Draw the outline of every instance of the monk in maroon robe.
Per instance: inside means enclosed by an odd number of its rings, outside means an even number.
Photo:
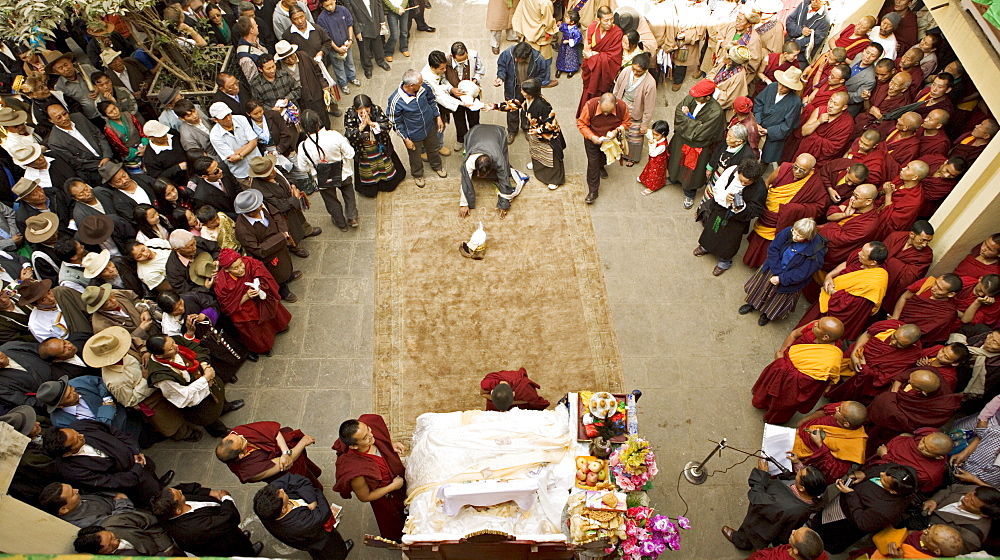
[[[926,348],[921,352],[921,357],[916,361],[917,366],[933,368],[941,379],[943,388],[950,392],[956,392],[958,380],[958,367],[966,361],[970,354],[968,347],[959,341],[944,345],[937,345]]]
[[[923,334],[923,340],[928,342],[945,341],[954,330],[958,321],[958,306],[954,298],[962,288],[962,279],[951,272],[937,277],[932,276],[918,280],[909,286],[896,303],[892,316],[904,322],[916,324]]]
[[[337,452],[336,469],[336,480],[333,489],[347,500],[354,492],[360,500],[371,504],[382,537],[397,542],[401,542],[406,517],[404,512],[406,495],[404,475],[406,471],[398,454],[404,450],[401,444],[393,442],[383,418],[378,415],[369,414],[360,416],[357,420],[347,420],[340,426],[339,437],[332,447]]]
[[[929,245],[934,236],[934,230],[930,223],[924,220],[918,220],[908,232],[894,232],[888,235],[883,241],[890,255],[884,265],[889,276],[886,294],[883,300],[883,308],[888,314],[893,311],[895,303],[910,284],[919,279],[924,277],[933,259],[933,251]]]
[[[804,527],[794,530],[789,543],[796,542],[796,533],[807,531],[812,534],[812,541],[805,545],[800,543],[783,545],[755,550],[749,556],[747,560],[830,560],[823,548],[822,538],[808,527]]]
[[[914,102],[921,102],[922,105],[913,109],[916,112],[923,118],[927,116],[932,110],[941,109],[952,115],[956,115],[956,109],[951,99],[950,94],[955,79],[949,74],[940,72],[930,84],[922,89],[914,98]]]
[[[883,9],[879,16],[881,20],[887,13],[894,12],[900,16],[899,24],[895,26],[894,33],[897,43],[897,52],[902,53],[917,44],[918,40],[918,21],[915,13],[909,7],[912,0],[896,0],[886,3],[888,9]]]
[[[828,250],[822,270],[829,271],[846,261],[852,256],[869,240],[874,238],[878,224],[877,214],[874,203],[876,188],[868,183],[857,186],[848,200],[838,206],[832,206],[828,209],[826,217],[828,223],[823,225],[818,232],[827,242]]]
[[[796,412],[805,413],[811,411],[830,383],[838,381],[840,353],[835,344],[843,334],[843,325],[835,318],[825,317],[797,328],[790,333],[776,355],[776,359],[763,370],[752,388],[753,397],[752,403],[755,408],[766,410],[764,417],[765,423],[780,424],[787,422]]]
[[[921,155],[921,160],[928,164],[930,173],[921,183],[924,194],[924,203],[920,210],[919,215],[925,217],[931,216],[937,209],[943,201],[952,191],[967,168],[965,160],[959,157],[948,158],[935,154]]]
[[[846,91],[845,80],[839,77],[843,71],[831,69],[831,72],[836,72],[836,75],[830,78],[816,89],[815,94],[809,102],[804,104],[800,117],[800,123],[806,122],[815,109],[825,107],[833,94],[839,91]],[[849,77],[849,69],[847,74]]]
[[[907,93],[911,78],[907,72],[900,72],[883,82],[877,82],[875,87],[865,104],[866,110],[858,114],[855,118],[854,135],[859,135],[865,130],[872,128],[878,130],[883,136],[889,134],[897,122],[886,117],[890,112],[910,102],[910,98]]]
[[[854,401],[832,402],[823,406],[799,422],[793,447],[793,466],[797,462],[804,466],[812,466],[818,469],[826,476],[828,484],[844,476],[848,471],[864,462],[867,435],[863,426],[867,418],[866,406]]]
[[[854,140],[844,157],[865,165],[869,171],[868,182],[878,185],[887,178],[885,169],[887,156],[885,145],[882,141],[882,136],[877,130],[866,130],[861,136]]]
[[[876,25],[875,17],[865,15],[861,18],[857,24],[848,24],[840,34],[827,40],[830,50],[824,52],[804,73],[804,79],[808,79],[802,95],[810,94],[812,89],[821,85],[821,81],[829,72],[830,66],[834,64],[831,51],[835,48],[845,48],[845,56],[844,61],[851,61],[865,49],[871,42],[867,34]]]
[[[281,302],[278,284],[260,260],[247,256],[242,257],[235,251],[226,247],[220,253],[218,260],[220,269],[212,286],[224,313],[231,319],[240,335],[241,340],[249,351],[263,354],[272,352],[276,334],[287,329],[292,316]],[[247,283],[259,286],[254,288]]]
[[[867,166],[846,158],[837,158],[821,166],[819,171],[823,188],[827,193],[828,197],[824,204],[823,211],[816,221],[820,224],[826,222],[826,214],[829,208],[849,198],[856,187],[867,182],[869,173]]]
[[[929,155],[947,156],[952,146],[951,141],[944,130],[944,126],[948,124],[950,115],[945,111],[941,109],[934,109],[922,121],[921,129],[918,133],[920,140],[919,154],[921,159],[926,162]]]
[[[958,409],[964,397],[961,393],[949,393],[941,384],[940,377],[931,368],[924,366],[911,369],[898,374],[890,390],[876,397],[868,408],[868,454],[873,455],[878,446],[903,433],[912,433],[923,427],[939,428],[949,421]]]
[[[1000,239],[1000,233],[995,233],[979,245],[973,248],[969,255],[966,256],[953,271],[956,275],[963,276],[980,277],[989,274],[1000,274]]]
[[[799,55],[800,50],[798,45],[791,41],[787,41],[783,47],[783,51],[779,53],[775,52],[768,54],[766,63],[763,73],[771,82],[775,81],[775,72],[779,70],[783,72],[793,67],[800,68]],[[754,96],[758,95],[763,91],[767,84],[760,80],[756,80],[756,89]]]
[[[782,163],[767,180],[768,192],[764,208],[748,237],[749,244],[743,260],[746,265],[753,269],[759,268],[767,259],[768,246],[778,232],[793,225],[798,220],[804,218],[817,218],[825,208],[829,197],[822,185],[820,174],[815,171],[815,159],[809,154],[801,154],[794,163],[788,162]]]
[[[887,275],[881,265],[888,254],[882,242],[873,241],[864,245],[858,253],[858,259],[843,263],[828,274],[818,300],[803,316],[800,326],[823,316],[836,317],[844,324],[844,338],[851,341],[859,336],[867,325],[870,317],[879,308],[886,287]]]
[[[900,372],[913,367],[921,355],[920,330],[917,326],[892,319],[877,322],[870,326],[844,354],[844,358],[842,376],[854,374],[827,392],[827,397],[832,400],[852,400],[867,405],[879,394],[891,386],[893,380]]]
[[[879,227],[875,234],[876,239],[884,239],[891,233],[899,231],[908,231],[916,221],[924,200],[921,182],[929,173],[929,166],[921,160],[914,160],[909,162],[901,168],[898,175],[882,185],[883,197],[882,205],[878,211]]]
[[[481,394],[487,399],[486,410],[494,411],[499,410],[495,405],[491,396],[492,391],[501,384],[506,384],[511,387],[513,395],[512,407],[531,410],[544,410],[550,405],[549,401],[538,395],[537,390],[542,387],[528,377],[525,367],[515,371],[500,371],[487,374],[481,382]]]
[[[893,463],[912,467],[916,470],[919,491],[929,495],[942,485],[947,467],[947,455],[952,451],[953,443],[950,437],[934,428],[921,428],[910,434],[902,434],[893,438],[877,450],[877,455],[873,457],[864,465],[865,469],[874,466]]]
[[[801,128],[802,139],[797,148],[792,159],[803,153],[813,154],[819,165],[837,157],[845,151],[850,141],[853,128],[853,120],[847,109],[848,95],[844,92],[838,92],[832,95],[825,108],[817,109]]]
[[[911,47],[909,50],[903,51],[896,50],[900,55],[896,61],[896,67],[899,72],[905,71],[910,74],[911,82],[907,91],[909,99],[913,100],[922,88],[925,75],[920,63],[924,55],[922,50],[918,47]]]
[[[322,470],[308,458],[305,448],[314,443],[314,439],[299,430],[281,426],[278,422],[268,421],[260,421],[234,427],[229,435],[225,436],[216,449],[216,454],[239,479],[241,483],[256,482],[271,482],[288,472],[304,476],[318,489],[323,488],[319,480]]]
[[[598,19],[592,22],[587,29],[584,38],[582,69],[583,91],[577,111],[578,118],[585,103],[591,99],[611,91],[621,67],[623,47],[622,41],[623,32],[614,22],[614,15],[608,8],[602,7],[598,9]]]
[[[905,165],[909,162],[918,159],[919,153],[920,138],[918,134],[924,118],[917,113],[912,111],[902,115],[896,123],[895,129],[885,136],[885,141],[887,173],[887,177],[894,176]]]
[[[992,327],[1000,322],[1000,280],[1000,276],[994,275],[987,275],[980,278],[962,277],[963,289],[956,295],[955,300],[962,322],[968,324],[984,324]]]
[[[961,157],[966,161],[967,165],[971,165],[981,154],[989,142],[997,133],[1000,129],[996,120],[988,118],[982,121],[974,127],[972,131],[957,138],[952,149],[949,153],[949,157]]]

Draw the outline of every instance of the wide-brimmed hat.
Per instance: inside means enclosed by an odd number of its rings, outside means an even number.
[[[118,363],[128,352],[131,346],[131,337],[129,331],[120,326],[112,326],[104,329],[90,338],[85,344],[82,354],[84,362],[91,367],[100,368]]]
[[[24,236],[30,243],[38,243],[43,242],[51,238],[53,234],[57,232],[59,225],[59,219],[57,215],[52,212],[43,212],[39,214],[28,218],[25,223],[25,229]]]
[[[20,297],[18,303],[23,304],[30,304],[35,302],[45,296],[51,288],[52,284],[52,280],[46,279],[39,281],[29,279],[21,282],[17,289],[17,291]]]
[[[747,46],[739,45],[733,45],[729,50],[727,54],[731,61],[741,65],[747,63],[750,58],[750,52]]]
[[[53,68],[54,64],[60,60],[64,59],[68,59],[72,62],[74,59],[74,55],[72,52],[66,53],[59,53],[58,51],[54,51],[55,56],[49,58],[46,65],[44,70],[46,74],[54,74]]]
[[[37,180],[33,180],[23,177],[17,181],[12,188],[12,192],[16,197],[16,201],[21,201],[22,199],[41,185]]]
[[[38,401],[46,405],[49,413],[57,409],[65,393],[68,386],[68,376],[63,376],[57,380],[44,382],[38,389],[35,396]]]
[[[161,105],[165,105],[171,102],[176,96],[180,91],[180,89],[176,87],[165,87],[158,92],[156,96],[157,99]]]
[[[92,245],[99,245],[105,242],[112,235],[114,228],[114,222],[112,218],[103,214],[95,214],[87,217],[79,224],[79,228],[76,236],[81,243]]]
[[[81,298],[86,305],[87,312],[93,314],[109,299],[112,294],[113,286],[109,283],[105,283],[99,286],[88,286],[81,295]]]
[[[274,48],[275,52],[274,56],[275,60],[281,60],[298,51],[298,45],[292,44],[285,40],[281,40],[276,43]]]
[[[149,120],[143,125],[142,132],[147,137],[159,137],[166,136],[171,128],[157,120]]]
[[[102,21],[95,21],[88,24],[86,30],[89,35],[94,36],[106,36],[112,34],[116,27],[110,23]]]
[[[99,167],[99,174],[102,180],[107,183],[123,168],[122,163],[110,161]]]
[[[803,90],[803,84],[801,80],[802,72],[798,67],[793,66],[784,71],[780,70],[775,71],[775,80],[789,88],[795,90]]]
[[[0,417],[0,422],[7,423],[23,435],[29,436],[34,427],[37,419],[37,415],[32,407],[28,405],[21,405],[12,409]]]
[[[27,121],[27,112],[8,107],[4,107],[0,109],[0,126],[17,126],[23,124]]]
[[[100,57],[101,61],[104,66],[108,66],[115,58],[120,57],[122,53],[116,50],[112,49],[106,49],[100,52]]]
[[[26,167],[40,157],[43,152],[42,146],[34,142],[30,142],[17,145],[12,151],[11,155],[14,162],[21,167]]]
[[[209,115],[214,119],[222,119],[229,115],[233,113],[232,108],[224,102],[219,101],[212,104],[209,109]]]
[[[234,203],[234,209],[237,214],[245,214],[253,211],[260,207],[264,201],[262,193],[256,189],[248,189],[237,194]]]
[[[270,175],[276,164],[276,157],[273,153],[266,156],[258,156],[250,159],[249,164],[250,170],[249,177],[253,178],[266,177]]]
[[[110,261],[111,256],[109,250],[105,249],[98,253],[90,252],[83,258],[82,263],[84,267],[83,276],[88,279],[97,278],[107,266]]]
[[[201,252],[191,262],[188,268],[191,281],[200,286],[205,286],[207,280],[216,273],[218,268],[210,253],[206,252]]]

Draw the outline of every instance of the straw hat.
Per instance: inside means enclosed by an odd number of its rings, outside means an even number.
[[[100,54],[100,59],[103,65],[107,66],[116,58],[123,53],[113,49],[105,49]]]
[[[118,363],[128,352],[131,346],[131,336],[125,328],[118,326],[111,326],[94,335],[86,342],[82,354],[83,361],[91,367],[100,368]]]
[[[98,277],[110,261],[111,256],[109,250],[105,249],[98,253],[89,252],[83,259],[82,263],[84,267],[83,277],[90,279]]]
[[[795,90],[803,90],[803,84],[801,80],[802,72],[798,67],[793,66],[784,71],[779,70],[774,72],[776,81],[789,88]]]
[[[275,60],[281,60],[295,53],[298,49],[298,45],[291,44],[285,40],[281,40],[276,43],[274,48],[275,52],[274,56]]]
[[[40,184],[37,180],[33,180],[23,177],[17,181],[12,188],[13,193],[16,197],[16,201],[20,201],[36,189]],[[19,150],[15,150],[16,153]]]

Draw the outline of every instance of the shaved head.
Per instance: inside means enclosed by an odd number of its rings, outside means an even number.
[[[854,193],[860,198],[874,199],[878,193],[878,189],[875,185],[868,183],[857,186],[854,190]]]
[[[922,442],[924,450],[920,452],[929,457],[944,457],[953,450],[953,442],[950,436],[942,432],[938,431],[927,435],[922,438]]]
[[[812,155],[808,153],[803,153],[796,158],[795,163],[800,166],[811,170],[816,164],[816,158]]]
[[[903,114],[899,119],[897,123],[897,128],[902,127],[902,130],[907,131],[913,131],[920,127],[924,119],[917,113],[912,111]]]
[[[840,320],[834,317],[824,317],[819,320],[817,326],[826,342],[833,342],[840,339],[843,335],[844,331],[844,325]]]
[[[917,342],[922,334],[920,328],[915,324],[905,324],[896,329],[895,336],[900,348],[907,348]]]
[[[916,178],[915,180],[921,180],[927,177],[927,175],[930,173],[928,164],[921,160],[915,160],[910,162],[909,166],[911,171],[915,174]]]
[[[949,525],[941,524],[935,524],[928,528],[925,532],[928,547],[934,552],[937,557],[955,557],[962,553],[964,546],[963,540],[961,534],[958,529]]]
[[[843,401],[841,411],[845,419],[854,429],[864,424],[867,419],[867,411],[866,406],[856,401]]]
[[[882,136],[877,130],[873,129],[868,129],[862,133],[861,137],[869,142],[876,144],[882,140]]]
[[[599,107],[602,111],[606,112],[610,112],[615,110],[617,99],[613,93],[605,93],[601,95],[599,103]]]
[[[930,370],[914,370],[909,377],[909,384],[914,388],[925,393],[931,393],[939,389],[941,384],[939,376]]]
[[[832,95],[830,99],[837,99],[839,103],[845,104],[846,105],[849,101],[849,94],[843,91],[838,91]]]

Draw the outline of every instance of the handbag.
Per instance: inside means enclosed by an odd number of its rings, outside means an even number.
[[[317,164],[309,154],[308,150],[303,150],[303,152],[309,160],[315,170],[316,182],[316,188],[321,189],[340,188],[342,184],[343,161],[330,162],[322,161]]]
[[[673,62],[681,65],[685,65],[687,63],[689,50],[687,45],[684,45],[675,50],[672,55]]]
[[[386,37],[390,34],[389,27],[388,28],[387,22],[381,22],[380,24],[380,28],[379,35]]]

